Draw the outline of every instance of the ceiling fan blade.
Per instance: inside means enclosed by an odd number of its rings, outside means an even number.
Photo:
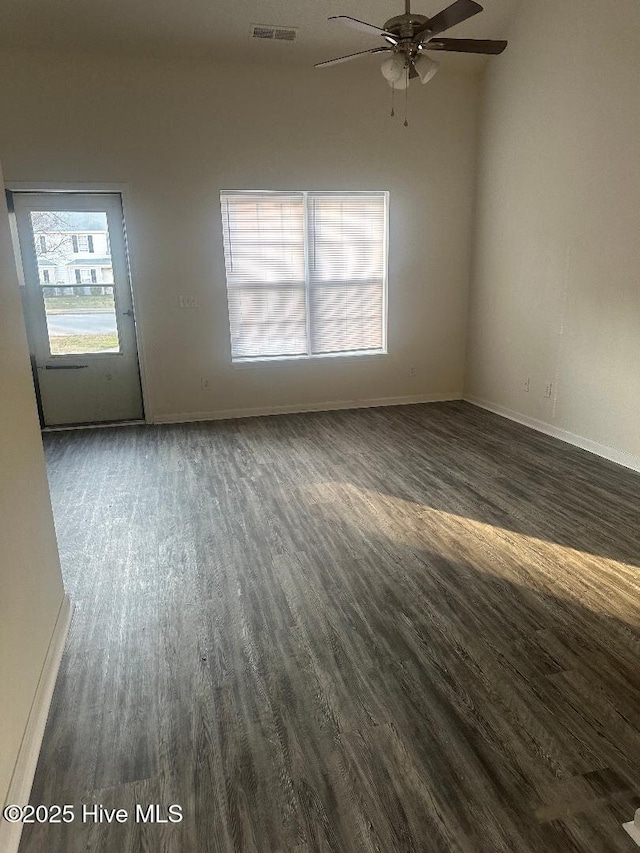
[[[437,38],[427,42],[422,46],[428,50],[438,50],[467,53],[494,55],[500,54],[506,49],[508,42],[501,40],[454,39],[452,38]]]
[[[337,21],[355,29],[372,34],[379,35],[391,40],[396,44],[398,43],[398,38],[392,33],[386,31],[378,27],[348,16],[332,16],[327,19],[333,21]]]
[[[423,33],[432,37],[466,20],[483,11],[483,7],[473,0],[458,0],[429,20],[428,24],[421,30],[416,33],[414,38],[421,35]]]
[[[326,67],[352,60],[361,56],[383,52],[391,51],[394,49],[390,47],[379,47],[344,56],[331,60],[315,64],[314,67],[319,68]]]

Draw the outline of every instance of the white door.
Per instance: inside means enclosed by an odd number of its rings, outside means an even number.
[[[37,369],[37,379],[44,421],[47,426],[142,419],[143,415],[136,336],[125,242],[121,198],[117,194],[37,193],[13,193],[26,288],[25,311]]]

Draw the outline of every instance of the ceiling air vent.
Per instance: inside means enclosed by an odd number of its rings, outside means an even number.
[[[297,38],[297,29],[293,28],[276,28],[274,36],[274,40],[279,40],[291,42]]]
[[[281,27],[265,25],[251,25],[250,38],[266,40],[276,40],[290,42],[296,41],[298,28],[288,27]]]

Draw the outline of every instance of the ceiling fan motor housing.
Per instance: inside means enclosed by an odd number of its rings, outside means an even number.
[[[423,29],[428,23],[430,19],[428,17],[418,14],[410,13],[390,18],[384,25],[384,30],[395,35],[401,40],[408,39],[413,39],[415,33]]]

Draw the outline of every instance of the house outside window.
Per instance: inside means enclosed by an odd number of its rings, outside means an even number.
[[[103,221],[91,211],[63,214],[56,212],[39,212],[34,221],[34,231],[36,255],[41,283],[45,284],[68,285],[73,289],[78,285],[100,285],[113,283],[113,272],[110,256],[108,234]],[[44,274],[45,268],[49,273],[49,281]]]

